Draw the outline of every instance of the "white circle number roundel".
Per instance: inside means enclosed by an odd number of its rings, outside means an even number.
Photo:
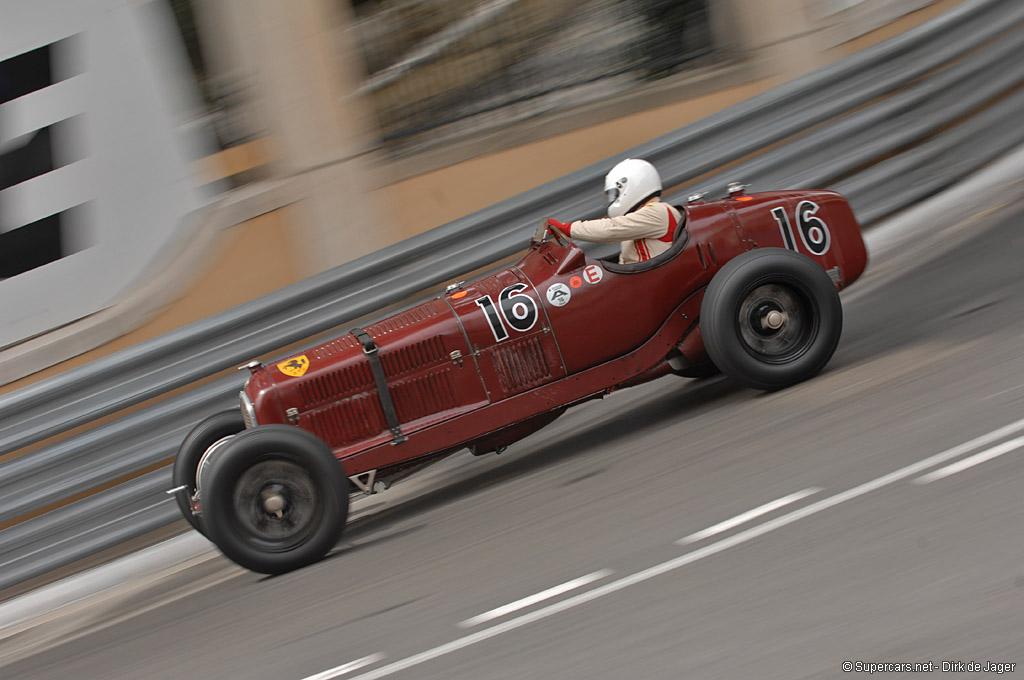
[[[595,284],[601,281],[603,277],[603,269],[598,265],[589,265],[584,269],[583,278],[588,284]]]
[[[546,298],[550,304],[556,307],[561,307],[567,304],[571,298],[571,291],[569,287],[562,283],[555,283],[548,287],[546,294]]]

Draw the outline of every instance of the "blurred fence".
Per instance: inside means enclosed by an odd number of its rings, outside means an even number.
[[[362,91],[370,96],[377,113],[382,141],[391,142],[490,112],[517,106],[515,115],[521,116],[572,103],[574,97],[598,98],[621,91],[637,78],[654,78],[666,75],[690,60],[711,53],[713,45],[706,0],[424,0],[396,3],[391,0],[358,2],[356,28],[368,77]]]
[[[0,587],[6,587],[177,519],[176,503],[162,492],[171,485],[167,464],[187,430],[207,413],[234,405],[245,375],[231,375],[187,390],[108,422],[101,420],[260,356],[334,328],[522,250],[540,217],[591,218],[600,213],[602,178],[608,167],[626,155],[648,158],[660,168],[672,201],[696,189],[722,194],[728,179],[749,182],[754,190],[829,186],[847,194],[861,223],[870,224],[948,186],[1024,140],[1024,59],[1024,4],[1016,0],[966,0],[950,12],[886,42],[630,150],[458,220],[240,306],[1,397],[0,455],[38,447],[0,465],[0,536]],[[53,444],[46,439],[82,426],[92,427]]]

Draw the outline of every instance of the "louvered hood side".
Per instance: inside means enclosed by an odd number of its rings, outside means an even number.
[[[363,328],[375,342],[398,418],[407,433],[486,404],[486,395],[473,361],[462,360],[471,354],[451,307],[436,299]],[[311,431],[337,450],[374,444],[390,436],[369,359],[359,341],[350,333],[300,354],[268,366],[265,371],[276,387],[279,422],[291,422]]]

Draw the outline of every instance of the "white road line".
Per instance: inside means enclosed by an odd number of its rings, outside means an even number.
[[[738,526],[758,517],[790,504],[822,490],[816,487],[811,487],[757,507],[734,517],[678,540],[675,544],[684,545],[696,542]]]
[[[945,462],[976,448],[1024,428],[1024,418],[1011,424],[970,441],[835,495],[795,510],[663,563],[534,611],[357,676],[351,680],[376,680],[465,648],[581,605],[698,561],[838,505],[918,474],[931,467]]]
[[[926,474],[914,480],[916,484],[926,484],[946,477],[1020,448],[1024,445],[1024,436],[1008,441],[939,469]]]
[[[857,382],[834,390],[833,389],[833,393],[837,393],[871,382],[875,378],[868,378]]]
[[[612,574],[612,570],[604,569],[578,578],[489,611],[456,624],[463,628],[471,627],[503,616],[538,603],[569,591],[577,589]]]
[[[369,656],[364,657],[308,677],[302,680],[331,680],[369,665],[381,660],[385,658],[384,654],[377,653]]]
[[[983,400],[987,400],[1024,388],[1024,385],[1020,385],[1018,386],[1009,388],[993,394],[983,398]]]

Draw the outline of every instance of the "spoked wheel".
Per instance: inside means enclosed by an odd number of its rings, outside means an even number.
[[[208,470],[202,471],[203,515],[209,536],[230,559],[253,571],[273,574],[291,571],[319,560],[338,542],[348,514],[348,482],[342,467],[325,444],[312,434],[291,426],[269,425],[247,430],[227,443]]]
[[[708,287],[701,307],[701,332],[708,352],[714,362],[728,377],[753,388],[765,390],[780,389],[814,376],[828,363],[838,344],[842,326],[842,309],[835,286],[821,267],[806,256],[785,249],[765,248],[744,253],[727,263],[715,276]]]
[[[198,490],[198,474],[200,465],[207,453],[215,445],[237,434],[245,429],[241,413],[236,409],[217,413],[201,421],[187,436],[179,448],[173,465],[172,478],[173,487],[178,490],[173,494],[183,516],[193,528],[205,535],[205,529],[201,520],[193,511],[193,502]]]

